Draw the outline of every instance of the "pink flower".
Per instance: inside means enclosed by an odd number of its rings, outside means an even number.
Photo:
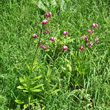
[[[47,24],[48,22],[48,20],[44,19],[42,22],[42,24]]]
[[[63,34],[63,35],[67,36],[65,35],[68,35],[68,31],[64,31]]]
[[[48,40],[54,41],[55,39],[55,37],[50,37],[50,39]]]
[[[92,42],[88,42],[86,45],[88,46],[92,46],[94,44]]]
[[[84,46],[80,46],[79,49],[82,50],[84,49]]]
[[[47,34],[51,32],[50,30],[46,30],[47,31],[43,32]]]
[[[48,45],[44,45],[41,47],[45,50],[49,48],[49,46]]]
[[[96,44],[99,40],[99,38],[96,38],[95,41]]]
[[[98,24],[94,23],[93,22],[92,27],[93,27],[97,28]]]
[[[42,45],[43,44],[41,40],[40,42],[39,40],[38,45]]]
[[[86,38],[82,40],[88,41],[88,39]]]
[[[62,50],[67,50],[69,48],[67,46],[63,46]]]
[[[80,37],[80,39],[84,38],[88,38],[86,37],[88,36],[84,35]]]
[[[32,35],[33,38],[37,38],[38,36],[36,33]]]
[[[50,12],[48,13],[46,13],[45,16],[47,17],[51,17],[52,15],[52,13]]]
[[[90,33],[90,34],[94,32],[94,30],[92,29],[90,29],[89,28],[88,33]]]

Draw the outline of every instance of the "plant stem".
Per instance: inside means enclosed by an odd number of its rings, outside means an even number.
[[[36,55],[39,45],[37,45],[37,47],[35,51],[34,56],[32,62],[31,75],[33,71],[33,63],[35,59]],[[41,28],[40,36],[39,41],[40,42],[43,30],[43,28]]]

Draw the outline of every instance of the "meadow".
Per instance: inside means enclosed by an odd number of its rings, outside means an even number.
[[[110,1],[108,0],[0,0],[0,110],[110,110]]]

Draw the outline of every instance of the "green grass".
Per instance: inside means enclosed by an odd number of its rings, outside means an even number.
[[[17,89],[17,86],[21,85],[19,78],[25,76],[30,78],[29,81],[34,77],[42,75],[42,78],[38,80],[36,84],[44,84],[44,90],[42,87],[42,91],[38,93],[32,93],[31,98],[33,102],[38,108],[32,108],[37,110],[39,107],[39,110],[44,107],[45,110],[106,110],[110,110],[110,37],[110,4],[109,0],[51,0],[42,0],[43,6],[36,0],[1,0],[0,3],[0,110],[22,110],[24,104],[19,104],[14,101],[19,97],[23,100],[25,99],[27,105],[27,97],[31,94],[26,94],[21,90]],[[35,43],[41,38],[42,41],[49,44],[49,37],[54,36],[62,42],[60,43],[64,43],[64,39],[66,39],[62,34],[64,30],[68,30],[70,38],[74,40],[67,44],[69,48],[68,52],[63,52],[60,46],[58,48],[56,43],[52,46],[51,44],[49,49],[45,51]],[[90,48],[85,47],[85,49],[82,53],[78,48],[80,46],[81,42],[80,38],[83,34],[88,35],[87,30],[91,28],[92,23],[98,23],[97,34],[93,37],[99,37],[99,43],[95,44]],[[44,18],[45,13],[52,11],[52,19],[53,19],[50,23],[48,28],[53,32],[46,35],[41,32],[42,27],[41,22]],[[33,33],[38,33],[38,38],[34,39],[32,37]],[[32,68],[35,66],[34,70],[30,72],[28,65]],[[60,91],[56,92],[53,90],[60,90]],[[32,64],[34,60],[35,64]],[[27,110],[31,107],[29,107],[25,110]],[[48,93],[44,92],[47,91]]]

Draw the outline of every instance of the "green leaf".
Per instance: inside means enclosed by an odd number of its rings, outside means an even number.
[[[70,64],[67,64],[67,66],[70,72],[72,72],[72,68]]]
[[[24,92],[28,92],[30,91],[24,90],[22,91]]]
[[[33,70],[37,67],[37,60],[34,60],[33,63],[32,71]]]
[[[25,104],[24,106],[24,110],[27,108],[28,108],[28,104]]]
[[[48,78],[51,74],[51,70],[48,66],[47,76]]]
[[[52,92],[52,93],[56,93],[60,91],[62,89],[57,89]]]
[[[21,77],[19,77],[19,80],[22,84],[24,81],[25,80]]]
[[[19,89],[25,89],[23,88],[25,87],[21,86],[16,87]]]
[[[43,86],[45,84],[42,84],[35,86],[34,89],[38,88]]]
[[[74,90],[69,93],[67,97],[67,100],[70,96],[74,96],[79,99],[76,94],[76,93],[79,94],[81,90],[79,88],[78,90]]]
[[[19,78],[20,83],[21,82],[24,87],[27,87],[26,81],[26,77],[24,75],[24,78],[20,77]]]
[[[41,92],[43,90],[39,89],[32,89],[31,92]]]
[[[31,67],[26,63],[26,65],[29,71],[31,71]]]
[[[24,104],[24,101],[19,100],[15,100],[16,103],[20,104]]]
[[[67,59],[64,60],[68,63],[69,63],[71,62]]]
[[[41,78],[43,76],[41,75],[40,75],[36,77],[31,80],[36,80]]]
[[[57,85],[58,84],[54,85],[54,88],[53,86],[52,91],[56,89]]]
[[[42,63],[41,63],[36,60],[34,60],[32,69],[33,71],[36,67],[38,69],[39,68],[44,64]],[[37,42],[38,42],[38,41],[37,40]]]

